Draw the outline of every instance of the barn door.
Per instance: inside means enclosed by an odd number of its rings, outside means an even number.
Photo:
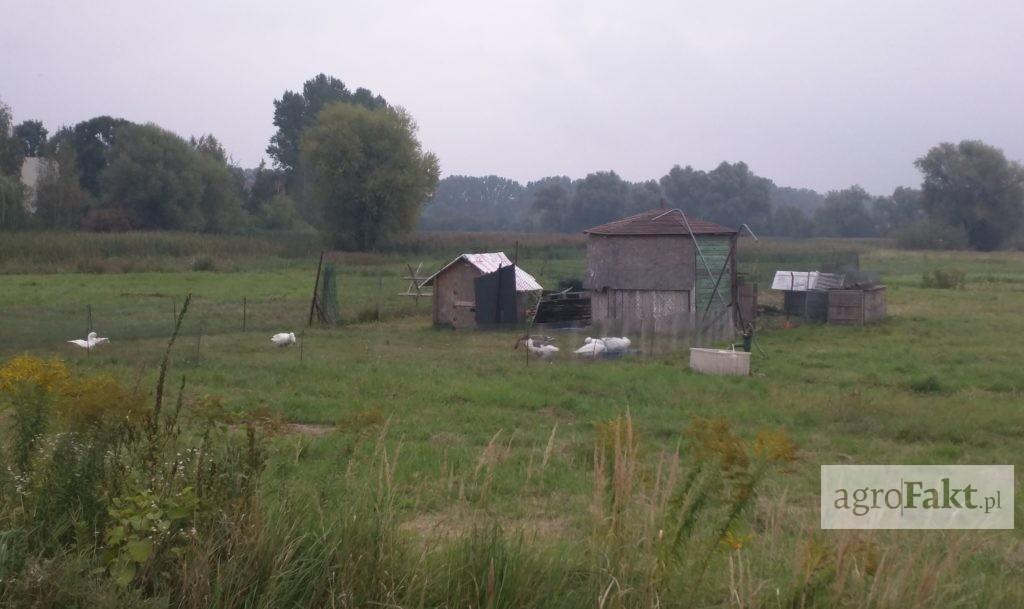
[[[500,268],[494,272],[477,277],[474,281],[475,301],[475,319],[478,327],[493,327],[507,325],[515,325],[518,320],[515,278],[515,267],[510,266]]]

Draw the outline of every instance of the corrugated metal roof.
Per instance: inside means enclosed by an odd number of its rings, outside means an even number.
[[[814,290],[828,290],[842,288],[844,283],[843,275],[817,272],[789,271],[776,271],[771,288],[775,290],[800,292]]]
[[[423,282],[422,286],[433,285],[434,279],[444,271],[461,260],[465,260],[485,274],[497,271],[499,267],[505,267],[512,266],[512,262],[507,257],[504,252],[496,252],[492,253],[465,253],[450,262]],[[543,289],[533,276],[517,266],[516,271],[516,290],[520,292],[538,291]]]
[[[602,235],[690,235],[683,217],[683,212],[677,209],[668,209],[656,208],[625,218],[585,230],[584,233]],[[738,230],[727,227],[711,222],[687,216],[686,220],[694,235],[728,235],[737,234]]]

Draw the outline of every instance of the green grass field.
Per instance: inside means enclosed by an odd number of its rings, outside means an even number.
[[[879,270],[888,287],[888,320],[863,328],[806,325],[787,329],[776,319],[759,335],[750,378],[706,377],[689,372],[685,353],[584,364],[564,358],[549,364],[526,362],[513,333],[438,330],[430,327],[430,303],[401,298],[407,261],[435,269],[459,249],[455,241],[428,251],[339,257],[343,326],[304,329],[316,261],[312,252],[226,253],[213,272],[187,271],[192,252],[153,255],[145,272],[80,273],[52,262],[0,262],[9,274],[0,276],[0,360],[21,353],[62,357],[79,372],[109,372],[132,384],[151,385],[172,324],[173,305],[191,291],[196,300],[174,354],[172,377],[185,376],[190,400],[220,395],[229,409],[278,421],[268,428],[273,452],[262,486],[269,502],[315,498],[327,514],[347,500],[345,479],[388,449],[400,529],[418,541],[448,538],[495,523],[533,543],[571,554],[574,542],[593,529],[594,445],[602,424],[628,414],[635,429],[644,477],[653,479],[661,459],[679,448],[685,429],[698,417],[725,420],[739,436],[750,441],[762,429],[782,429],[797,445],[796,460],[767,479],[737,534],[741,547],[716,553],[705,606],[802,607],[784,591],[803,590],[818,572],[845,572],[839,563],[850,547],[868,545],[879,562],[862,588],[829,580],[834,606],[1007,607],[1024,605],[1024,497],[1017,486],[1016,532],[879,532],[867,535],[818,531],[818,477],[821,464],[1024,464],[1024,315],[1024,253],[907,253],[870,243],[765,241],[741,245],[741,270],[761,278],[761,303],[780,304],[764,280],[777,268],[797,270],[856,251],[863,269]],[[585,264],[579,244],[522,246],[520,262],[546,286],[581,273]],[[922,273],[952,267],[967,273],[964,290],[921,288]],[[95,329],[112,341],[88,356],[63,341],[85,335],[89,309]],[[301,349],[274,349],[267,340],[273,331],[304,331]],[[247,331],[241,331],[243,297],[247,308]]]

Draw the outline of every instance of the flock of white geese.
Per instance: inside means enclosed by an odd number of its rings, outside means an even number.
[[[67,342],[87,351],[91,351],[101,345],[109,342],[108,337],[99,337],[95,331],[89,333],[85,339],[74,339]],[[296,335],[292,332],[282,332],[273,335],[269,340],[277,347],[287,347],[296,343]]]
[[[616,355],[626,353],[632,343],[628,337],[622,337],[607,337],[599,338],[585,337],[583,346],[577,349],[573,353],[580,357],[595,359],[600,357]],[[560,350],[549,337],[542,338],[527,337],[519,339],[516,345],[523,344],[530,353],[540,359],[545,360],[552,360]]]
[[[598,338],[586,337],[582,346],[574,351],[577,356],[594,359],[605,356],[626,353],[629,349],[631,342],[627,336]],[[542,360],[550,360],[559,352],[559,348],[553,344],[551,338],[542,338],[526,337],[519,339],[516,344],[517,349],[520,343],[525,345],[530,354]],[[108,337],[99,337],[96,332],[89,332],[85,339],[74,339],[67,342],[87,351],[91,351],[97,347],[109,342]],[[274,346],[281,348],[296,344],[296,337],[294,332],[281,332],[273,335],[270,340]]]

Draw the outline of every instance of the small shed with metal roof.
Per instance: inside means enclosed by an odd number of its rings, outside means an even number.
[[[736,310],[737,278],[736,249],[738,230],[707,221],[689,217],[682,210],[658,208],[585,230],[587,241],[587,267],[583,287],[591,293],[591,314],[594,321],[611,320],[622,322],[624,329],[640,329],[646,324],[657,332],[676,331],[680,323],[694,324],[703,320],[714,320],[726,331],[731,331]]]
[[[507,290],[506,298],[511,296],[511,279],[502,282],[503,271],[514,268],[515,295],[514,299],[516,315],[520,319],[524,316],[531,297],[543,289],[534,277],[513,263],[503,252],[487,253],[466,253],[459,256],[422,282],[421,286],[433,286],[433,321],[435,325],[446,326],[459,329],[478,327],[481,316],[478,311],[478,292],[484,284],[477,280],[493,274],[493,281],[485,284],[499,290]],[[498,303],[507,301],[500,295],[487,293],[488,301],[496,307],[494,322],[508,319]]]

